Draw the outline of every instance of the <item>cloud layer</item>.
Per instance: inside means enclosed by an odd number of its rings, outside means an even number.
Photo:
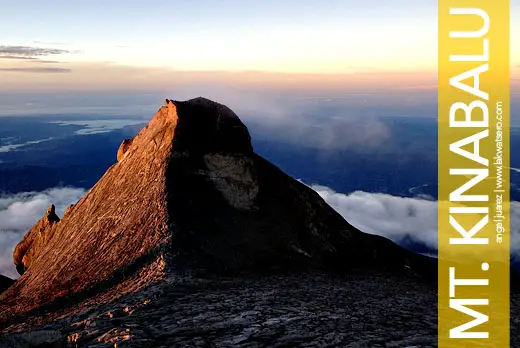
[[[377,193],[355,192],[348,194],[338,193],[326,187],[317,185],[310,185],[322,198],[351,224],[363,232],[384,236],[403,246],[413,249],[418,252],[436,254],[437,248],[437,201],[415,198],[407,198]],[[520,202],[511,202],[511,255],[514,262],[520,262]]]
[[[87,192],[83,189],[75,188],[54,188],[39,192],[30,192],[7,196],[0,196],[0,273],[10,277],[16,277],[17,273],[14,266],[12,258],[12,254],[16,245],[27,231],[40,219],[51,204],[55,204],[58,216],[62,216],[64,211],[68,205],[75,203]]]
[[[267,96],[263,99],[254,98],[246,104],[241,101],[230,100],[229,106],[242,117],[254,135],[254,139],[267,139],[284,143],[294,144],[306,148],[330,150],[336,150],[347,149],[356,151],[377,148],[385,145],[393,138],[392,129],[375,114],[374,110],[366,106],[362,96],[353,100],[334,99],[324,100],[317,98],[308,99],[291,96],[281,100],[277,100],[273,97]]]
[[[6,56],[19,57],[20,59],[25,58],[38,57],[52,55],[70,53],[68,50],[52,48],[33,47],[27,46],[0,45],[0,56]]]
[[[349,149],[355,150],[375,148],[380,146],[391,138],[391,131],[387,126],[375,117],[364,116],[360,113],[359,115],[345,115],[341,117],[312,122],[309,117],[307,120],[303,117],[299,120],[288,117],[280,121],[269,130],[271,137],[283,142],[289,142],[300,145],[305,147],[330,150]],[[280,127],[283,131],[279,131]]]
[[[58,67],[48,67],[28,66],[24,63],[38,64],[43,63],[51,64],[54,63],[58,63],[57,61],[41,59],[43,57],[71,53],[71,51],[63,49],[26,46],[6,45],[0,45],[0,59],[7,62],[8,66],[0,68],[0,73],[9,73],[54,74],[59,74],[70,73],[72,70],[68,68]],[[6,80],[7,86],[9,81]]]
[[[70,125],[81,126],[86,127],[76,131],[75,134],[82,135],[90,135],[95,134],[106,133],[123,128],[127,126],[131,126],[135,125],[146,124],[146,122],[142,120],[124,119],[112,119],[110,120],[90,120],[68,121],[58,121],[50,122],[55,124],[64,125]]]
[[[16,150],[23,147],[37,144],[48,141],[53,140],[53,138],[49,138],[45,139],[30,141],[23,143],[0,145],[0,153],[3,153],[11,151]],[[3,138],[2,140],[0,137],[0,143],[2,143]]]
[[[67,73],[71,72],[71,69],[63,68],[44,68],[32,67],[29,67],[25,68],[0,68],[0,71],[7,72],[12,72],[31,73]]]
[[[316,185],[310,186],[332,207],[346,219],[353,226],[364,232],[384,236],[400,244],[413,242],[426,247],[434,251],[437,250],[437,201],[415,198],[407,198],[377,193],[370,193],[357,191],[347,195],[336,192],[327,187]]]

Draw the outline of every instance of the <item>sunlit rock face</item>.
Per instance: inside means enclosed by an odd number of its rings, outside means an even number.
[[[133,140],[134,139],[125,139],[120,146],[117,153],[117,160],[118,162],[122,161],[128,150],[132,144]]]
[[[26,233],[23,239],[16,247],[14,251],[13,258],[18,273],[22,275],[31,264],[37,256],[38,252],[43,249],[46,244],[51,240],[56,227],[60,220],[55,211],[55,206],[51,205],[40,220]]]

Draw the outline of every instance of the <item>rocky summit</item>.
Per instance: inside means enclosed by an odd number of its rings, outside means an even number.
[[[349,224],[314,191],[286,174],[253,151],[249,131],[234,112],[225,106],[202,97],[182,102],[167,99],[149,123],[136,137],[124,141],[114,156],[115,163],[86,195],[58,218],[52,205],[14,250],[14,262],[21,276],[0,297],[0,347],[272,347],[365,347],[434,346],[436,330],[435,288],[436,260],[412,253],[381,237],[363,233]]]

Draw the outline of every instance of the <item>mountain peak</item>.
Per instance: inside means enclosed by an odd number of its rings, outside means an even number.
[[[194,151],[200,153],[215,153],[219,152],[244,153],[252,153],[251,139],[247,128],[233,111],[226,106],[202,97],[198,97],[184,102],[176,101],[171,101],[168,105],[168,110],[172,109],[172,105],[177,114],[178,122],[175,138],[176,148],[181,151],[185,150]]]
[[[362,233],[349,224],[314,191],[285,174],[275,166],[253,152],[250,135],[247,128],[233,111],[226,106],[204,98],[197,98],[187,101],[166,100],[146,127],[134,138],[123,141],[118,151],[118,160],[83,198],[68,210],[60,221],[53,205],[38,223],[29,230],[15,250],[14,261],[22,275],[0,298],[0,324],[40,306],[55,303],[66,298],[84,299],[96,292],[106,299],[119,293],[118,284],[125,283],[124,288],[135,292],[174,273],[191,272],[230,273],[303,269],[339,270],[344,271],[359,269],[395,272],[406,274],[429,272],[431,264],[427,259],[411,253],[383,238]]]

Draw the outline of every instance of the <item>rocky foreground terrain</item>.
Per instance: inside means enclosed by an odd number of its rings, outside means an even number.
[[[346,276],[317,273],[296,273],[298,274],[231,278],[180,278],[172,275],[163,283],[101,305],[92,304],[101,300],[96,298],[67,309],[21,322],[9,329],[23,332],[0,335],[0,347],[233,347],[344,347],[357,348],[380,347],[437,347],[437,300],[435,287],[429,284],[386,274],[353,274]],[[520,322],[519,315],[520,296],[514,295],[512,299],[511,347],[520,347]]]
[[[114,342],[119,347],[432,347],[436,346],[436,294],[431,286],[418,283],[409,288],[409,280],[385,275],[369,275],[334,276],[319,274],[294,274],[290,275],[265,276],[260,278],[193,279],[182,282],[172,279],[167,283],[120,299],[115,303],[92,307],[82,305],[70,311],[78,313],[52,322],[28,334],[5,336],[2,342],[23,342],[24,338],[34,340],[36,335],[42,336],[57,347],[114,347]],[[18,329],[23,329],[33,323],[20,323]]]
[[[314,191],[288,176],[254,152],[247,128],[229,108],[201,97],[184,102],[167,100],[150,122],[135,138],[123,141],[117,155],[117,161],[84,197],[58,218],[52,206],[16,247],[13,258],[21,277],[0,295],[0,347],[365,347],[436,347],[436,260],[411,253],[384,238],[363,233],[349,224]],[[519,346],[515,335],[512,346]],[[513,330],[519,328],[515,318]]]

